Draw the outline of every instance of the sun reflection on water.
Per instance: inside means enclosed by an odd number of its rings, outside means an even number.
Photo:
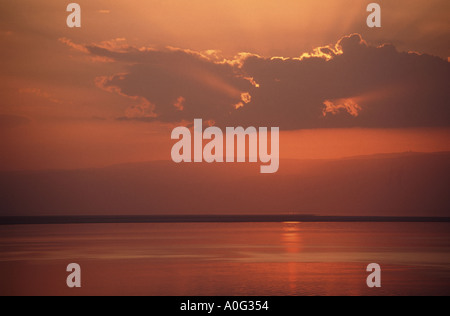
[[[303,246],[301,222],[284,222],[282,229],[283,230],[282,237],[282,243],[287,253],[298,253],[302,251]]]

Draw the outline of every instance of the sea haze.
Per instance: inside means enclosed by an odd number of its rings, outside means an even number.
[[[155,162],[112,166],[107,168],[74,170],[6,172],[0,173],[0,216],[37,216],[48,215],[59,216],[74,215],[78,216],[107,215],[215,215],[310,214],[325,216],[394,216],[449,217],[450,203],[447,189],[450,185],[450,153],[418,154],[403,154],[379,155],[332,160],[280,160],[280,170],[276,174],[266,175],[259,174],[259,164],[206,164],[176,164],[172,162]]]

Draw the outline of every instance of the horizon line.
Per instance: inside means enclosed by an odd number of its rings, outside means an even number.
[[[88,215],[34,216],[0,216],[0,226],[13,225],[72,224],[128,224],[151,223],[253,223],[257,223],[310,222],[342,222],[357,222],[390,223],[398,222],[409,223],[450,223],[450,217],[403,216],[336,216],[300,215],[285,214],[281,215],[221,215],[216,215],[116,215]]]

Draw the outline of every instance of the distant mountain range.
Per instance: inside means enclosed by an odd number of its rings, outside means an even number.
[[[311,214],[322,216],[399,216],[450,217],[450,152],[424,154],[412,153],[377,155],[331,160],[281,160],[279,173],[273,174],[259,174],[259,164],[178,164],[163,161],[120,165],[96,169],[5,172],[0,172],[0,216],[80,215],[84,216],[101,215],[184,215],[219,214],[223,215]]]

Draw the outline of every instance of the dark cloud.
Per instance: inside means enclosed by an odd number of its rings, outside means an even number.
[[[175,49],[168,49],[163,51],[128,48],[120,51],[96,46],[86,47],[92,55],[128,63],[127,73],[101,78],[99,85],[103,88],[140,101],[140,107],[125,118],[145,121],[180,122],[201,118],[213,121],[220,125],[278,126],[283,129],[334,127],[425,127],[450,125],[449,91],[450,67],[448,62],[437,57],[423,54],[399,52],[391,45],[376,47],[368,45],[358,34],[342,38],[337,44],[316,49],[313,53],[297,58],[265,58],[250,54],[241,54],[239,58],[233,61],[222,59],[212,52],[204,53]]]
[[[195,118],[200,117],[206,120],[218,120],[229,115],[234,110],[233,105],[243,102],[241,94],[253,87],[249,81],[239,76],[236,68],[227,63],[215,63],[205,56],[193,52],[178,50],[155,51],[151,50],[141,51],[131,49],[125,52],[114,52],[100,47],[88,47],[89,51],[95,55],[116,59],[114,60],[130,63],[127,73],[101,78],[97,81],[102,88],[114,91],[137,100],[143,98],[138,106],[128,109],[130,115],[120,119],[133,119],[145,121],[151,121],[156,120],[166,122],[191,121]]]

